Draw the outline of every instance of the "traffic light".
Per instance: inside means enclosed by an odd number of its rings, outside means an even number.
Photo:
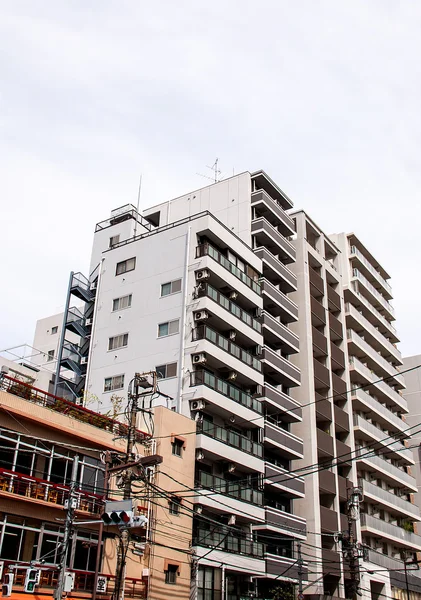
[[[134,528],[145,527],[148,521],[148,520],[144,515],[134,516],[133,500],[124,500],[122,501],[107,501],[105,504],[105,510],[101,517],[101,518],[106,525],[111,525],[128,528]]]
[[[11,596],[14,578],[14,574],[12,573],[8,573],[4,576],[4,580],[2,586],[2,596],[5,597]]]
[[[105,524],[110,525],[116,525],[130,527],[133,521],[133,511],[120,510],[122,511],[119,511],[104,512],[101,517]]]
[[[39,569],[28,568],[26,571],[26,574],[24,586],[24,591],[27,592],[33,593],[35,592],[35,588],[39,583]]]

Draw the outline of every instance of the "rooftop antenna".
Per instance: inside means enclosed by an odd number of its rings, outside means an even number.
[[[137,215],[135,216],[134,233],[133,237],[135,238],[136,237],[137,229],[138,218],[140,199],[141,190],[142,180],[142,174],[140,174],[140,176],[138,190],[137,204],[136,209]]]
[[[206,165],[208,166],[205,167],[213,171],[213,177],[199,173],[196,174],[200,176],[209,179],[215,183],[216,183],[222,180],[221,176],[222,172],[218,167],[219,158],[216,158],[214,164],[211,166]]]

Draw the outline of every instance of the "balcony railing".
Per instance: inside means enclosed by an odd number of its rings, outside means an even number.
[[[396,368],[379,353],[357,333],[351,329],[347,329],[347,339],[357,345],[363,350],[367,357],[375,361],[386,374],[386,376],[390,376],[390,379],[394,378],[398,382],[404,385],[403,377]]]
[[[249,486],[245,487],[244,484],[238,483],[234,481],[229,481],[221,477],[210,474],[203,471],[199,471],[199,485],[204,488],[216,491],[219,493],[224,494],[242,501],[255,504],[261,506],[263,505],[263,493],[260,491]]]
[[[100,429],[108,431],[120,437],[126,437],[128,432],[128,426],[116,420],[90,410],[79,405],[24,383],[6,375],[1,380],[0,385],[0,389],[33,403],[75,419]],[[136,441],[141,442],[150,437],[149,435],[136,429]]]
[[[211,547],[217,550],[250,556],[256,558],[263,558],[264,553],[263,544],[246,538],[246,533],[242,536],[226,531],[220,531],[198,527],[195,531],[193,542],[193,546],[200,546]]]
[[[374,267],[361,252],[356,246],[352,245],[351,244],[350,249],[351,254],[355,255],[374,276],[377,280],[391,295],[392,293],[392,289],[390,285],[383,277]]]
[[[383,307],[390,315],[394,316],[395,312],[393,307],[382,295],[369,281],[359,270],[354,268],[353,271],[353,277],[355,277],[362,282],[362,283]]]
[[[254,329],[261,334],[262,328],[262,324],[248,313],[242,309],[240,307],[225,296],[208,283],[202,283],[203,288],[199,295],[205,295],[215,301],[223,308],[241,320],[246,324]]]
[[[261,290],[259,282],[253,279],[240,269],[219,251],[209,244],[205,243],[196,247],[196,259],[205,256],[209,256],[224,267],[227,270],[240,280],[248,287],[253,290],[256,294],[261,295]]]
[[[397,479],[403,482],[406,486],[412,490],[417,491],[416,480],[404,470],[396,466],[381,456],[375,454],[373,450],[362,447],[356,447],[355,452],[356,461],[361,460],[367,461],[376,467],[377,467],[393,479]]]
[[[399,511],[409,514],[418,519],[420,516],[420,511],[417,505],[412,503],[405,499],[364,479],[360,479],[358,483],[360,487],[362,487],[364,495],[368,495],[372,496],[381,502],[383,501],[386,505],[392,505]]]
[[[214,439],[252,455],[262,459],[263,453],[263,444],[254,441],[247,437],[232,430],[220,426],[214,425],[205,420],[202,423],[197,423],[197,434],[201,433]]]
[[[69,487],[63,484],[58,484],[3,468],[0,468],[0,492],[6,492],[37,501],[42,501],[50,503],[58,508],[64,506],[65,502],[69,496]],[[77,498],[77,510],[85,511],[89,513],[98,514],[102,513],[104,502],[102,496],[77,489],[75,493]]]
[[[351,397],[353,400],[357,399],[365,405],[380,418],[388,423],[388,428],[391,425],[400,431],[407,429],[407,424],[390,410],[376,399],[362,389],[356,388],[351,391]]]
[[[372,303],[371,303],[357,290],[355,285],[352,285],[351,289],[352,289],[353,293],[358,296],[359,302],[365,306],[390,332],[396,337],[397,332],[395,327],[376,309]]]
[[[406,530],[403,528],[368,514],[363,513],[360,515],[361,519],[361,526],[376,530],[387,536],[398,538],[401,542],[421,548],[421,536]]]
[[[388,453],[391,454],[396,452],[400,457],[405,458],[411,463],[413,464],[413,458],[412,451],[404,446],[400,440],[397,440],[392,442],[391,437],[388,433],[368,421],[360,415],[354,415],[354,426],[363,430],[375,440],[379,443],[384,443],[385,447],[387,447]]]
[[[46,593],[51,598],[52,591],[57,589],[59,570],[57,567],[43,565],[40,575],[39,584],[36,589],[36,594],[41,596]],[[76,570],[67,568],[66,571],[73,573],[75,577],[74,584],[73,593],[80,594],[91,594],[94,588],[95,578],[95,572]],[[139,600],[145,600],[147,596],[147,579],[126,577],[125,582],[124,597]],[[23,589],[27,570],[31,565],[22,563],[13,569],[15,575],[14,582],[14,591],[23,593]],[[112,596],[115,591],[115,575],[104,573],[98,573],[101,578],[106,577],[106,590],[103,592],[97,592],[97,598],[108,598]],[[15,566],[17,561],[4,561],[4,567]]]
[[[193,330],[192,335],[192,341],[205,340],[210,342],[252,368],[260,372],[262,371],[262,362],[253,355],[222,335],[206,325],[201,325]]]
[[[192,387],[200,385],[204,385],[218,392],[236,402],[260,414],[263,414],[263,408],[260,401],[242,390],[238,387],[218,377],[206,370],[198,370],[190,373],[190,386]]]
[[[365,387],[372,385],[385,395],[406,412],[408,412],[406,400],[393,388],[384,381],[379,380],[378,376],[369,368],[360,361],[357,357],[351,356],[349,359],[350,367],[358,370],[365,378],[368,382]]]

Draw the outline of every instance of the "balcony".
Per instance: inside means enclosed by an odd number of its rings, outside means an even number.
[[[343,432],[348,433],[350,432],[350,426],[349,415],[346,411],[335,405],[334,408],[335,426],[335,430],[339,432]]]
[[[274,387],[267,383],[265,383],[262,395],[262,400],[266,405],[268,414],[271,410],[272,406],[277,414],[280,410],[283,414],[282,416],[284,421],[289,422],[298,422],[302,420],[302,409],[300,404],[290,396],[286,394],[279,389]]]
[[[275,285],[279,285],[284,293],[292,292],[297,290],[297,278],[282,262],[267,249],[265,247],[255,248],[254,253],[262,260],[263,266],[263,275]]]
[[[355,460],[355,455],[354,457],[350,446],[336,439],[336,455],[339,463],[348,466],[352,466],[353,461]]]
[[[356,410],[362,410],[372,416],[374,415],[377,422],[385,428],[392,432],[397,432],[402,433],[408,428],[407,424],[398,416],[365,391],[357,388],[352,390],[351,395],[354,406]]]
[[[263,371],[266,376],[269,375],[276,383],[285,385],[289,387],[299,386],[301,378],[299,369],[289,361],[266,346],[264,346],[262,356]]]
[[[332,370],[345,370],[345,355],[343,351],[339,347],[333,343],[331,343],[331,358]]]
[[[250,289],[258,295],[261,296],[261,290],[259,282],[246,275],[246,273],[240,269],[219,251],[209,244],[205,243],[196,247],[196,259],[205,256],[209,256],[246,285]]]
[[[265,523],[254,527],[255,530],[268,528],[271,530],[275,529],[282,531],[288,535],[291,535],[297,538],[304,539],[306,538],[306,520],[301,517],[270,506],[265,506]]]
[[[261,286],[263,298],[263,305],[265,310],[276,316],[281,316],[283,321],[287,322],[287,323],[296,321],[298,318],[298,306],[282,292],[270,283],[267,279],[263,278],[261,282]]]
[[[397,369],[370,345],[359,335],[354,330],[348,330],[347,335],[349,347],[349,355],[356,356],[362,358],[367,362],[368,367],[373,369],[373,370],[379,378],[388,378],[389,382],[403,389],[405,387],[403,375],[401,375]]]
[[[321,303],[312,296],[310,300],[311,305],[312,321],[313,326],[316,327],[324,326],[326,323],[326,313],[325,309]]]
[[[321,298],[324,294],[324,283],[322,278],[313,268],[309,266],[309,273],[310,289],[312,297],[317,298]]]
[[[296,251],[293,245],[274,227],[264,218],[260,217],[261,218],[254,219],[251,224],[251,232],[256,242],[256,246],[263,246],[271,250],[273,254],[280,255],[283,261],[291,263],[296,261]]]
[[[322,364],[316,359],[313,359],[314,377],[314,382],[316,390],[324,389],[325,390],[330,388],[329,370]]]
[[[283,555],[282,552],[283,548],[278,551],[273,547],[265,554],[266,562],[266,573],[275,578],[271,580],[274,581],[279,580],[281,583],[284,578],[287,581],[299,579],[299,573],[296,559]],[[304,567],[302,576],[305,581],[308,579],[308,568]]]
[[[352,245],[350,248],[350,259],[357,259],[362,266],[362,270],[364,270],[374,277],[376,283],[382,286],[384,296],[389,300],[392,299],[392,289],[390,285],[374,267],[361,252],[357,247]]]
[[[319,331],[313,326],[312,329],[313,354],[314,357],[323,357],[327,356],[328,352],[327,339],[324,334]]]
[[[218,476],[207,473],[203,471],[199,471],[197,485],[208,490],[216,491],[220,494],[228,496],[249,504],[253,504],[259,506],[263,506],[263,493],[247,484],[247,485],[230,481]],[[247,507],[243,507],[243,510],[247,511]],[[202,498],[202,496],[200,496],[199,503]]]
[[[364,336],[368,342],[375,350],[379,351],[383,350],[386,355],[388,354],[394,359],[395,364],[402,365],[401,355],[398,349],[388,338],[388,332],[383,328],[383,332],[368,320],[365,316],[349,303],[345,304],[347,328],[357,332],[364,331]]]
[[[406,400],[393,388],[384,381],[379,381],[379,379],[373,371],[365,365],[355,356],[351,356],[349,360],[351,372],[351,381],[360,385],[361,383],[382,399],[383,399],[389,404],[393,403],[405,413],[409,412],[408,411]]]
[[[329,399],[325,399],[316,392],[316,401],[315,405],[316,413],[316,417],[317,421],[326,422],[332,422],[332,403]]]
[[[193,328],[192,337],[192,341],[206,340],[217,346],[221,349],[258,372],[262,372],[262,364],[260,360],[256,358],[256,356],[245,350],[230,340],[206,325],[201,325],[194,329]]]
[[[247,325],[255,330],[256,332],[261,333],[262,329],[261,323],[247,312],[242,309],[228,298],[222,294],[214,287],[207,283],[201,283],[202,288],[199,293],[199,296],[206,296],[210,298],[227,311],[242,321]]]
[[[348,500],[349,496],[348,490],[352,489],[353,485],[352,481],[350,479],[342,477],[343,476],[338,476],[338,486],[339,498],[341,501]]]
[[[330,549],[322,548],[323,573],[331,575],[337,577],[341,577],[342,574],[341,569],[341,562],[339,553]],[[335,600],[335,597],[329,596],[322,596],[323,599],[332,598],[332,600]]]
[[[75,334],[83,338],[87,335],[88,331],[85,325],[85,318],[83,312],[79,308],[75,307],[70,307],[67,311],[65,328]]]
[[[370,447],[383,448],[389,458],[400,459],[409,465],[414,464],[414,461],[412,451],[404,446],[400,440],[393,441],[393,440],[388,432],[383,430],[359,415],[354,415],[354,429],[357,438],[366,440],[370,443]]]
[[[331,373],[332,381],[332,389],[335,401],[341,400],[347,400],[347,395],[348,391],[347,389],[346,382],[340,377],[334,373]]]
[[[225,552],[249,556],[256,558],[263,558],[263,544],[252,540],[246,532],[242,535],[235,534],[221,527],[218,531],[215,527],[206,528],[200,527],[196,527],[193,539],[193,546],[198,546],[214,548],[219,550]]]
[[[327,433],[318,428],[316,429],[317,435],[317,448],[319,457],[324,459],[328,459],[334,457],[334,445],[333,438]]]
[[[358,484],[363,490],[364,497],[370,498],[376,505],[380,505],[388,510],[414,519],[415,520],[420,520],[420,510],[418,506],[393,493],[374,484],[364,479],[360,479]]]
[[[280,466],[266,461],[265,464],[265,485],[273,487],[278,491],[279,489],[284,494],[291,498],[300,497],[304,497],[305,489],[304,479],[295,475],[294,473],[291,473]]]
[[[393,307],[386,299],[369,281],[359,270],[354,268],[352,271],[352,277],[359,282],[359,288],[366,297],[368,296],[368,300],[373,303],[376,308],[380,307],[380,310],[384,310],[389,317],[393,320],[395,317],[395,311]]]
[[[389,320],[388,320],[358,291],[356,282],[353,282],[350,287],[346,288],[344,293],[346,302],[356,307],[358,311],[365,310],[364,315],[367,319],[371,323],[389,338],[392,343],[396,343],[399,342],[396,329]]]
[[[335,474],[330,471],[326,470],[321,470],[319,473],[319,486],[320,494],[324,494],[335,495],[336,493],[336,481]]]
[[[343,338],[343,331],[342,322],[337,318],[330,312],[329,313],[329,322],[330,336],[331,340],[335,341],[342,340]]]
[[[340,530],[338,523],[338,513],[334,510],[329,509],[323,506],[320,506],[321,530],[324,532],[335,533]]]
[[[250,394],[242,390],[238,387],[230,383],[223,379],[219,378],[212,373],[206,370],[198,370],[190,373],[190,386],[193,387],[203,385],[211,389],[241,405],[259,414],[263,414],[263,409],[261,401]]]
[[[284,351],[288,354],[298,353],[299,349],[299,340],[298,336],[269,313],[265,311],[263,314],[263,320],[262,324],[263,330],[263,335],[265,342],[270,344],[271,346]]]
[[[251,206],[256,209],[257,214],[264,217],[273,225],[277,227],[285,235],[289,236],[295,233],[294,221],[289,216],[276,201],[271,198],[264,190],[257,190],[251,194]]]
[[[333,312],[337,312],[341,311],[341,298],[339,294],[329,285],[327,286],[328,306],[330,311]]]
[[[265,417],[264,438],[266,443],[282,450],[284,455],[288,456],[292,459],[303,458],[303,441],[299,438],[290,432],[285,430],[277,424],[275,420],[270,417]]]
[[[397,488],[399,486],[407,488],[412,492],[417,492],[418,490],[415,478],[410,475],[404,470],[396,466],[386,459],[376,454],[374,450],[361,447],[356,447],[355,453],[357,464],[362,463],[367,471],[376,473],[377,471],[381,474],[381,478]]]
[[[69,497],[70,492],[70,488],[63,484],[58,484],[3,468],[0,468],[0,496],[6,496],[10,501],[15,502],[20,496],[26,501],[35,502],[39,505],[43,505],[50,509],[54,508],[62,510]],[[104,503],[103,497],[96,494],[86,492],[80,489],[76,491],[77,505],[76,510],[98,515],[103,511]]]
[[[406,530],[401,527],[364,513],[360,514],[361,526],[361,531],[386,538],[388,538],[392,541],[399,544],[412,546],[413,550],[421,551],[421,536]]]
[[[250,439],[250,438],[236,432],[236,431],[212,424],[205,420],[201,423],[197,423],[197,434],[201,434],[219,441],[226,445],[237,449],[243,452],[262,459],[263,453],[263,445]]]

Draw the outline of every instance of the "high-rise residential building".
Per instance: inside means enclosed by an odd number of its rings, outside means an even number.
[[[421,548],[421,537],[414,532],[414,524],[421,519],[419,509],[413,502],[413,494],[418,490],[412,472],[414,461],[411,450],[407,446],[411,433],[405,420],[408,410],[407,403],[402,394],[405,384],[400,369],[402,362],[401,355],[396,345],[399,340],[394,326],[395,312],[390,302],[392,293],[387,272],[354,233],[329,236],[340,250],[339,260],[343,283],[353,418],[358,482],[364,495],[363,511],[361,515],[361,531],[362,541],[368,548],[368,560],[364,565],[365,570],[371,572],[364,585],[374,593],[388,593],[383,569],[390,569],[390,583],[393,589],[405,589],[405,578],[402,560],[409,561]],[[409,573],[409,586],[413,592],[421,592],[420,579]]]
[[[340,597],[352,597],[351,589],[352,579],[348,563],[343,557],[336,533],[348,531],[348,518],[347,501],[356,483],[356,468],[353,459],[354,445],[352,431],[352,410],[351,399],[347,392],[349,388],[349,374],[347,360],[345,313],[341,273],[338,268],[340,251],[304,211],[291,213],[296,225],[295,247],[297,254],[293,269],[297,277],[297,291],[291,294],[298,306],[298,321],[292,325],[300,340],[300,351],[294,359],[302,374],[301,386],[293,389],[292,395],[303,407],[303,420],[294,426],[296,433],[304,439],[304,457],[298,464],[305,474],[306,496],[296,502],[297,511],[306,518],[308,528],[306,552],[314,557],[309,581],[314,583],[308,589],[307,594],[319,594]]]
[[[408,412],[405,419],[408,427],[411,428],[411,443],[413,455],[415,463],[413,468],[417,484],[417,492],[414,496],[414,501],[417,506],[421,507],[421,424],[421,361],[421,355],[414,355],[403,359],[403,365],[405,385],[405,389],[403,393],[404,398],[407,402]]]
[[[169,407],[197,421],[195,483],[196,493],[190,493],[195,509],[193,546],[198,562],[196,585],[199,599],[239,598],[252,593],[265,598],[274,585],[297,580],[299,569],[295,542],[306,539],[305,519],[297,515],[294,502],[304,496],[304,479],[289,473],[303,456],[303,440],[291,431],[291,425],[301,421],[301,406],[290,393],[300,382],[300,371],[289,358],[299,350],[299,340],[289,325],[297,320],[298,308],[289,296],[297,288],[296,277],[289,267],[295,260],[295,249],[291,241],[295,225],[287,213],[293,203],[263,171],[251,174],[247,172],[144,211],[141,217],[131,205],[113,211],[110,218],[96,226],[89,278],[73,273],[70,280],[62,348],[57,356],[61,368],[73,370],[73,380],[57,379],[57,388],[76,397],[82,396],[104,412],[112,408],[113,398],[122,396],[133,373],[156,370]],[[80,335],[79,345],[67,339],[67,331]],[[75,308],[83,300],[85,309]]]

